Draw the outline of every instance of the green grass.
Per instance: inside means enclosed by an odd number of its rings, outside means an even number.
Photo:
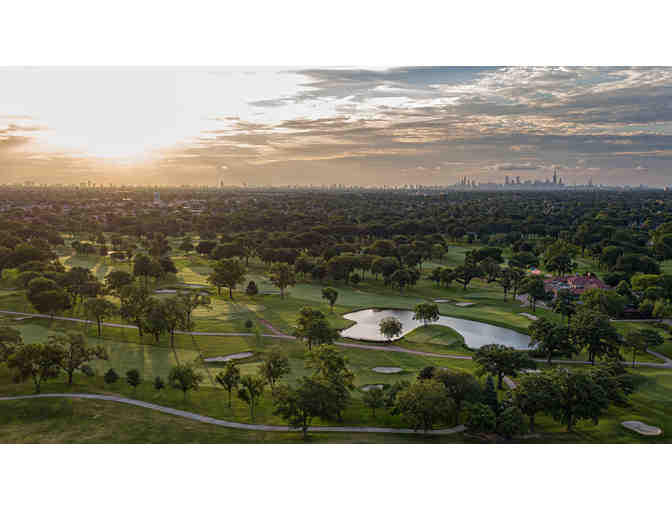
[[[394,344],[406,348],[434,352],[446,353],[471,354],[471,350],[465,346],[463,337],[456,331],[450,327],[435,325],[430,325],[417,328],[406,335]]]
[[[90,344],[104,345],[111,359],[93,363],[98,376],[90,378],[78,375],[71,389],[61,380],[48,382],[42,391],[85,391],[121,394],[224,419],[251,422],[247,407],[235,397],[232,410],[226,406],[224,392],[213,384],[214,375],[222,368],[217,364],[198,364],[205,378],[202,388],[184,400],[181,393],[171,389],[156,393],[150,382],[157,375],[165,378],[175,362],[199,361],[199,356],[207,357],[251,351],[255,356],[239,362],[242,373],[256,373],[268,350],[278,346],[289,356],[291,372],[283,381],[290,383],[311,372],[305,366],[305,349],[298,341],[250,336],[206,336],[175,335],[175,349],[170,348],[168,336],[164,334],[157,345],[150,336],[139,337],[137,330],[106,327],[98,340],[94,326],[42,319],[17,320],[0,316],[0,322],[18,328],[28,343],[45,341],[51,334],[71,330],[82,331]],[[267,267],[252,259],[245,284],[236,290],[232,301],[225,290],[221,296],[213,295],[211,309],[197,309],[194,316],[197,331],[240,333],[246,331],[245,322],[250,318],[262,334],[271,332],[260,321],[265,320],[284,333],[291,333],[303,305],[323,311],[333,327],[343,328],[353,324],[341,316],[348,312],[369,307],[413,309],[416,304],[438,298],[454,300],[439,305],[440,314],[480,321],[525,333],[531,321],[519,313],[531,311],[510,299],[504,302],[501,287],[475,279],[466,291],[457,285],[441,289],[425,278],[433,266],[440,265],[452,267],[463,262],[464,253],[477,245],[451,246],[444,261],[425,263],[419,285],[402,293],[369,276],[356,287],[328,281],[321,284],[306,278],[290,289],[285,300],[278,295],[246,296],[243,291],[247,281],[254,279],[261,291],[276,290],[266,276]],[[237,431],[196,423],[142,409],[124,407],[120,412],[119,404],[84,401],[58,400],[0,403],[3,437],[8,442],[42,441],[53,442],[288,442],[301,440],[298,434],[267,434]],[[543,442],[652,442],[621,428],[620,420],[637,419],[672,430],[669,395],[672,388],[672,372],[637,369],[644,376],[629,409],[612,408],[600,425],[580,424],[575,434],[565,434],[560,426],[543,416],[539,419]],[[424,366],[433,365],[473,372],[476,366],[470,361],[435,358],[394,352],[339,348],[347,357],[355,377],[352,403],[345,413],[343,424],[352,425],[404,426],[401,418],[382,410],[375,421],[363,404],[360,388],[368,384],[390,384],[400,380],[413,380]],[[469,354],[457,332],[439,325],[416,329],[394,344],[421,351]],[[177,277],[157,283],[161,285],[179,282],[205,284],[212,262],[195,254],[173,256],[179,271]],[[442,438],[357,434],[318,434],[313,441],[345,442],[462,441],[461,435]],[[67,267],[86,266],[100,279],[114,268],[128,271],[128,263],[114,264],[109,257],[73,255],[64,249],[60,259]],[[145,381],[135,394],[123,381],[107,388],[100,377],[111,366],[120,374],[137,367]],[[33,312],[22,291],[0,290],[0,309]],[[255,417],[255,423],[282,424],[273,413],[272,400],[267,389]],[[7,373],[0,366],[0,394],[32,393],[31,384],[12,384]],[[340,293],[333,312],[321,296],[323,286],[332,286]],[[402,373],[384,374],[372,372],[377,365],[402,367]],[[647,326],[641,323],[615,323],[621,333]],[[560,320],[554,312],[538,308],[534,315]],[[657,349],[672,356],[671,339]],[[474,307],[460,308],[454,302],[473,301]],[[10,288],[12,274],[6,273],[3,288]],[[647,354],[639,356],[638,361],[659,361]],[[580,259],[581,267],[590,267],[589,259]],[[81,308],[68,313],[81,317]]]

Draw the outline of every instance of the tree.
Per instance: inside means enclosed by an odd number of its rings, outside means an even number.
[[[390,275],[389,282],[397,286],[402,294],[404,288],[410,285],[412,280],[412,276],[410,271],[404,268],[400,268]]]
[[[365,406],[371,408],[372,415],[375,419],[376,413],[376,409],[384,407],[385,397],[383,389],[377,386],[373,386],[364,394],[363,399]]]
[[[379,324],[379,330],[382,335],[386,338],[389,343],[393,339],[401,335],[403,329],[403,325],[397,318],[393,317],[388,317],[381,320]]]
[[[187,238],[183,239],[178,248],[186,253],[192,252],[190,251],[194,250],[194,246],[190,238]]]
[[[302,429],[304,440],[307,436],[307,431],[314,418],[330,419],[334,414],[332,395],[333,391],[326,381],[320,378],[303,376],[299,381],[296,387],[280,386],[273,392],[274,404],[274,414],[279,416],[288,421],[290,427]]]
[[[270,269],[269,280],[280,289],[282,299],[284,299],[284,290],[288,287],[296,284],[296,277],[293,268],[287,262],[273,263]]]
[[[282,377],[290,372],[289,359],[278,348],[274,348],[269,352],[267,357],[260,367],[260,373],[266,380],[270,386],[272,392],[275,382]]]
[[[133,267],[133,275],[136,277],[143,277],[144,286],[147,287],[148,279],[151,275],[152,277],[155,273],[155,269],[153,266],[153,262],[150,257],[144,254],[139,254],[135,256]]]
[[[439,317],[439,312],[438,305],[434,303],[421,303],[415,306],[413,320],[417,320],[422,321],[425,327],[429,325],[429,323],[438,321],[440,316]]]
[[[109,293],[116,296],[119,296],[121,292],[121,289],[127,285],[130,285],[133,281],[132,275],[127,272],[119,270],[115,270],[108,273],[105,277],[105,285],[107,288]]]
[[[253,280],[250,280],[246,289],[246,294],[249,296],[253,296],[257,294],[258,294],[258,288],[256,284]]]
[[[63,289],[56,289],[54,290],[47,290],[31,295],[29,299],[34,308],[40,313],[48,314],[53,318],[57,313],[61,313],[70,308],[71,308],[72,304],[68,295]]]
[[[522,411],[517,406],[506,406],[497,417],[497,423],[496,430],[498,434],[508,439],[510,439],[516,435],[523,433],[525,429],[524,418]]]
[[[219,372],[215,377],[216,382],[226,389],[228,393],[228,401],[229,409],[231,406],[231,394],[234,389],[238,388],[240,381],[240,371],[234,361],[230,360],[224,364],[224,370]]]
[[[148,301],[146,315],[143,324],[144,331],[154,336],[156,343],[159,343],[161,334],[168,331],[168,324],[166,314],[166,310],[163,301],[151,297]]]
[[[536,312],[536,301],[548,299],[548,293],[546,292],[543,277],[539,276],[527,276],[523,282],[523,290],[528,296],[531,306],[533,312]]]
[[[333,346],[327,345],[320,345],[314,351],[310,352],[306,365],[314,370],[313,376],[324,379],[332,391],[331,402],[335,414],[340,421],[342,412],[347,406],[350,400],[350,391],[354,389],[354,375],[349,369],[347,365],[347,358],[341,354]]]
[[[497,391],[496,391],[493,379],[491,375],[487,375],[486,382],[483,392],[483,402],[490,407],[494,414],[498,415],[500,410],[500,406]]]
[[[626,333],[624,343],[626,348],[632,352],[632,367],[634,368],[637,354],[645,354],[648,348],[648,344],[646,336],[642,334],[640,330],[631,330]]]
[[[228,287],[230,299],[233,299],[232,291],[238,284],[242,284],[247,270],[240,260],[236,259],[221,259],[214,264],[213,273],[209,275],[207,281],[217,287],[219,295],[221,292],[221,287]]]
[[[72,384],[74,372],[79,370],[85,373],[90,372],[89,362],[96,360],[107,360],[108,356],[106,351],[102,346],[88,347],[82,334],[74,332],[68,332],[65,334],[61,334],[50,337],[52,346],[59,350],[58,363],[61,369],[65,371],[68,377],[68,385]]]
[[[136,369],[131,369],[126,372],[126,381],[133,389],[133,393],[135,394],[137,387],[142,383],[142,379],[138,370]]]
[[[150,302],[150,294],[147,288],[137,283],[133,283],[122,288],[120,294],[121,305],[119,311],[122,318],[132,323],[138,328],[139,336],[142,337],[143,333],[143,323],[149,308]]]
[[[331,307],[331,310],[333,314],[333,307],[338,298],[338,292],[334,289],[330,287],[327,287],[322,289],[322,298],[328,301]]]
[[[567,427],[567,431],[571,432],[578,421],[589,419],[598,424],[600,415],[610,406],[606,391],[587,373],[570,371],[565,369],[555,369],[550,374],[553,391],[550,404],[549,412],[554,419]]]
[[[240,382],[240,386],[238,390],[238,397],[249,405],[251,419],[254,419],[254,410],[264,390],[265,382],[263,378],[256,376],[246,375],[241,377]]]
[[[187,392],[191,390],[195,391],[199,389],[200,384],[203,380],[203,375],[196,371],[192,364],[181,364],[172,367],[169,373],[168,380],[170,386],[183,392],[183,398],[186,399]]]
[[[545,318],[540,318],[528,325],[528,332],[530,336],[530,345],[541,353],[546,356],[548,364],[550,365],[554,356],[571,356],[578,353],[578,349],[571,339],[568,328],[557,324]]]
[[[619,336],[617,332],[610,322],[608,317],[605,315],[590,309],[582,307],[574,316],[570,328],[570,335],[576,345],[587,349],[589,357],[589,361],[594,365],[596,358],[607,357],[616,359],[620,358],[619,350],[620,342]]]
[[[491,283],[497,281],[502,275],[502,269],[498,263],[494,259],[490,258],[487,258],[481,262],[480,265],[481,270],[486,279],[486,283]]]
[[[161,391],[165,386],[165,384],[163,380],[160,376],[156,376],[156,377],[154,380],[154,387],[157,391]]]
[[[109,385],[113,384],[117,381],[118,381],[119,377],[116,371],[112,368],[110,368],[104,375],[104,382]]]
[[[499,279],[497,280],[498,284],[502,287],[504,295],[504,301],[506,301],[509,290],[513,287],[513,269],[509,268],[503,268],[501,272]]]
[[[628,300],[619,294],[614,290],[609,290],[593,288],[585,291],[581,296],[584,306],[590,309],[612,317],[619,317],[625,308]]]
[[[480,398],[481,392],[480,386],[474,376],[465,372],[454,372],[446,370],[441,370],[435,377],[436,380],[443,384],[449,397],[453,400],[455,407],[455,425],[459,424],[460,416],[464,402],[476,401]]]
[[[515,377],[522,368],[533,368],[535,364],[525,352],[517,351],[512,348],[497,344],[490,344],[481,347],[474,353],[473,360],[479,367],[479,373],[483,374],[487,373],[497,377],[498,381],[498,389],[503,389],[502,381],[504,376]]]
[[[566,289],[562,289],[557,292],[555,300],[553,307],[553,311],[567,318],[567,322],[569,323],[570,317],[575,313],[576,309],[574,302],[576,298],[573,293]]]
[[[193,312],[199,307],[203,307],[207,309],[211,309],[211,301],[210,296],[203,292],[195,289],[193,289],[186,292],[178,292],[177,297],[180,299],[184,306],[187,314],[187,321],[191,322]]]
[[[542,413],[548,411],[552,405],[553,393],[553,380],[546,372],[524,374],[520,379],[517,385],[512,391],[512,403],[521,410],[521,412],[529,418],[529,427],[530,433],[534,433],[535,429],[535,417],[538,413]]]
[[[36,393],[40,393],[42,383],[50,379],[58,377],[60,370],[60,361],[61,351],[54,346],[48,343],[46,344],[23,344],[18,346],[8,360],[8,367],[16,371],[15,380],[20,382],[31,378],[34,384]]]
[[[473,262],[469,261],[465,258],[465,263],[455,268],[452,273],[454,280],[463,285],[463,291],[466,291],[469,284],[474,278],[480,278],[483,274],[481,267]]]
[[[118,309],[113,303],[103,298],[89,298],[84,301],[84,309],[87,316],[94,318],[97,324],[98,333],[98,337],[100,337],[102,333],[102,322],[107,318],[111,317],[117,313]]]
[[[312,350],[312,346],[327,343],[331,343],[340,337],[335,329],[331,327],[323,313],[319,310],[315,310],[309,307],[302,307],[298,318],[294,334],[299,339],[304,339],[308,344],[309,350]]]
[[[0,363],[7,361],[9,358],[23,343],[20,331],[13,328],[5,326],[0,326]]]
[[[193,324],[189,317],[188,309],[183,300],[176,296],[165,299],[162,304],[164,317],[167,330],[170,334],[170,342],[171,348],[174,347],[174,336],[176,331],[180,328],[185,331],[191,331]]]
[[[466,426],[469,432],[486,434],[495,432],[497,424],[497,420],[496,415],[488,405],[481,403],[472,403],[468,409],[468,414],[466,422]]]
[[[447,394],[445,387],[439,382],[432,379],[419,380],[397,394],[395,407],[414,430],[423,429],[425,432],[432,429],[437,422],[447,422],[454,410],[453,402]]]

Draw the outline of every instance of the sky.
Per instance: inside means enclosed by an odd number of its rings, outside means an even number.
[[[505,67],[307,68],[100,68],[0,68],[0,182],[78,183],[89,180],[99,184],[217,185],[221,180],[227,185],[330,185],[394,186],[407,184],[450,185],[465,177],[481,182],[503,182],[506,176],[532,180],[552,178],[555,169],[567,184],[599,184],[672,186],[672,68]]]

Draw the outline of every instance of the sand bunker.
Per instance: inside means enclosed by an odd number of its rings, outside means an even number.
[[[368,391],[373,388],[376,388],[383,389],[383,384],[370,384],[362,387],[362,391]]]
[[[474,305],[474,303],[472,302],[458,302],[460,303],[455,303],[455,306],[462,307],[469,307]]]
[[[403,369],[399,367],[375,367],[371,369],[375,372],[387,374],[398,373],[403,371]]]
[[[156,294],[173,294],[177,292],[176,290],[172,289],[164,289],[160,290],[156,290],[155,293]]]
[[[203,360],[206,362],[225,362],[231,360],[247,358],[253,356],[253,352],[240,352],[242,353],[237,353],[229,355],[206,358]]]
[[[523,312],[524,313],[519,313],[519,315],[523,316],[529,319],[534,321],[538,319],[538,317],[529,313]]]
[[[434,299],[433,302],[438,303],[449,303],[453,301],[450,299]]]
[[[626,428],[642,435],[649,436],[657,436],[662,434],[662,430],[658,427],[648,425],[640,421],[625,421],[620,424]]]

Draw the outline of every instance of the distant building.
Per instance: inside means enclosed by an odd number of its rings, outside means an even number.
[[[553,292],[554,296],[561,290],[568,290],[575,295],[580,295],[587,290],[596,288],[599,289],[608,290],[612,288],[591,273],[586,273],[584,276],[577,275],[562,277],[556,277],[544,280],[546,292]]]

